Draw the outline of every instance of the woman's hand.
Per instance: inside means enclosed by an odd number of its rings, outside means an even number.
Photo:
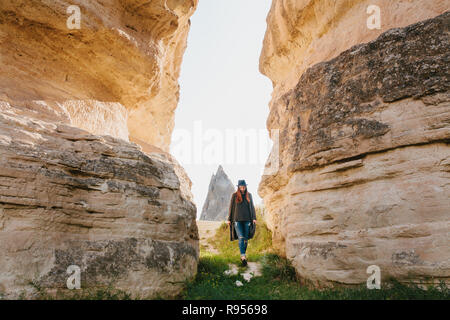
[[[256,220],[253,220],[253,223],[256,224]]]
[[[227,225],[229,226],[231,222],[232,221],[227,220]]]

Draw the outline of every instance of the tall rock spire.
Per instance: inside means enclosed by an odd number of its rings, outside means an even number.
[[[223,168],[220,164],[216,173],[212,175],[208,190],[207,196],[201,212],[200,220],[207,220],[216,221],[225,220],[227,216],[228,212],[228,207],[231,196],[235,189],[233,184],[223,169]]]

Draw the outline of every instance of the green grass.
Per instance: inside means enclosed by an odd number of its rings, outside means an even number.
[[[252,278],[250,283],[243,279],[241,275],[228,276],[223,273],[228,269],[228,262],[239,264],[239,253],[237,241],[229,241],[229,228],[224,222],[219,228],[210,243],[219,250],[219,254],[212,254],[201,248],[197,274],[194,280],[186,282],[185,290],[179,295],[178,299],[200,300],[204,299],[221,300],[259,300],[263,299],[304,300],[398,300],[423,299],[450,299],[449,289],[442,283],[437,286],[429,286],[426,291],[414,284],[403,284],[393,281],[382,283],[381,290],[370,290],[363,286],[347,288],[342,287],[319,289],[303,284],[304,282],[297,279],[295,270],[288,260],[279,256],[271,250],[271,234],[259,215],[257,228],[254,238],[249,240],[247,255],[249,261],[259,261],[262,266],[262,276]],[[235,286],[235,280],[240,280],[244,285],[240,287]],[[245,268],[240,267],[240,272]]]
[[[218,300],[259,300],[263,299],[274,300],[380,300],[450,299],[450,293],[448,289],[443,283],[439,286],[431,286],[425,290],[413,284],[407,285],[396,282],[383,283],[381,290],[368,290],[365,286],[345,288],[312,289],[300,284],[296,278],[294,269],[287,260],[272,253],[266,253],[261,256],[259,260],[262,264],[262,276],[253,278],[247,283],[240,275],[230,276],[224,275],[224,271],[228,269],[229,258],[218,255],[210,255],[206,254],[200,258],[197,275],[195,280],[186,284],[186,290],[178,297],[182,299],[197,300],[207,299]],[[240,287],[235,286],[235,280],[240,280],[244,285]]]
[[[257,224],[254,237],[248,241],[248,245],[246,254],[248,261],[256,261],[261,258],[262,255],[271,251],[272,245],[272,239],[271,232],[263,222],[261,215],[257,211]],[[214,247],[218,249],[220,255],[230,262],[240,261],[240,255],[238,247],[238,240],[230,241],[229,236],[230,234],[228,226],[224,221],[217,230],[216,234],[213,236],[210,242]],[[201,251],[201,255],[207,252]]]

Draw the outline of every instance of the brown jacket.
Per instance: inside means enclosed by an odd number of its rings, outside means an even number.
[[[230,226],[230,241],[237,240],[238,238],[234,225],[236,208],[236,193],[235,191],[232,195],[230,202],[229,209],[228,217],[228,221],[231,221]],[[256,213],[253,202],[252,196],[250,192],[248,192],[249,194],[250,201],[249,205],[250,211],[252,218],[252,220],[256,220]],[[249,238],[250,240],[253,236],[255,232],[256,224],[252,223],[250,229],[249,234]]]

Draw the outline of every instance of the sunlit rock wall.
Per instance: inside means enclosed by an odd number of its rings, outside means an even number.
[[[186,0],[134,1],[130,0],[86,1],[5,1],[0,4],[0,297],[16,298],[23,293],[33,298],[38,287],[51,292],[66,289],[67,269],[70,265],[80,266],[82,290],[109,286],[126,291],[137,297],[173,296],[179,293],[186,279],[190,279],[196,274],[198,257],[198,233],[195,221],[197,209],[192,201],[191,181],[177,161],[168,152],[179,88],[177,81],[190,22],[198,1]],[[81,10],[81,29],[68,29],[67,24],[69,5],[78,5]]]
[[[96,134],[109,134],[127,140],[129,135],[167,151],[174,123],[174,111],[178,101],[179,91],[178,78],[190,23],[189,18],[193,13],[198,0],[157,0],[153,1],[127,0],[87,1],[83,0],[67,1],[3,0],[0,4],[0,100],[11,102],[43,100],[47,103],[62,105],[68,111],[73,124]],[[73,13],[67,11],[70,5],[77,5],[80,9],[80,29],[69,29],[67,25]]]
[[[400,280],[429,281],[441,279],[447,281],[450,275],[450,254],[448,247],[450,236],[450,167],[449,38],[450,14],[443,14],[449,7],[449,1],[274,1],[267,19],[268,24],[259,69],[273,81],[274,88],[267,125],[268,129],[279,129],[279,136],[272,134],[279,151],[274,148],[270,165],[277,161],[280,167],[277,173],[263,176],[258,190],[267,208],[266,220],[273,233],[273,245],[290,259],[301,277],[320,283],[361,284],[367,281],[366,268],[374,263],[381,268],[382,280],[392,276]],[[367,28],[367,7],[373,3],[381,8],[381,30]]]

